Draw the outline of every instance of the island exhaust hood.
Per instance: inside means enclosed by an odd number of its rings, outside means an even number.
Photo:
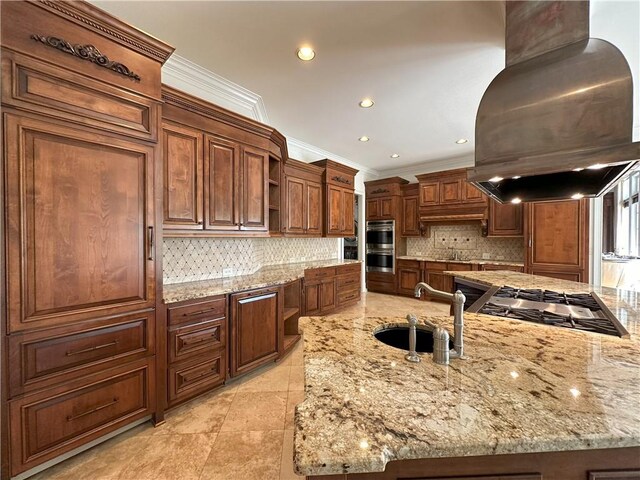
[[[604,40],[589,38],[589,1],[506,1],[506,67],[490,84],[481,101],[476,120],[475,167],[468,170],[468,180],[501,203],[591,197],[601,195],[640,159],[640,142],[632,143],[633,109],[633,86],[630,68],[621,52],[614,46]]]

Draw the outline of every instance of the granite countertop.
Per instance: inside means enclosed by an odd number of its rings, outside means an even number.
[[[298,473],[308,475],[375,472],[383,471],[387,462],[395,460],[627,447],[640,445],[640,341],[637,335],[624,339],[551,327],[480,314],[465,314],[465,360],[453,359],[449,366],[436,365],[427,354],[419,365],[405,362],[404,352],[377,341],[371,333],[384,324],[406,323],[404,316],[412,310],[419,315],[419,305],[383,295],[367,294],[360,307],[323,317],[303,317],[301,321],[304,337],[305,401],[296,408],[294,442],[294,463]],[[640,321],[640,297],[626,293],[602,296],[606,303],[625,318],[628,330],[637,332]],[[556,281],[514,277],[524,286],[558,288]],[[418,317],[452,330],[452,317],[434,315]],[[515,280],[502,278],[497,282],[518,286]],[[495,283],[490,277],[481,277],[488,283]],[[494,272],[476,272],[480,274],[499,275]]]
[[[454,260],[437,258],[421,255],[403,255],[396,257],[399,260],[408,260],[425,261],[443,263],[454,263],[473,264],[484,265],[488,264],[493,265],[499,265],[523,267],[524,266],[524,262],[500,260],[483,260],[479,259],[461,260]]]
[[[331,259],[288,264],[265,266],[252,274],[240,276],[163,285],[163,302],[167,304],[225,294],[286,283],[303,277],[305,269],[327,267],[344,265],[362,262],[358,260],[345,260]]]

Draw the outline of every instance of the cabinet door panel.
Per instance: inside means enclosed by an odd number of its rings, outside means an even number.
[[[238,181],[239,174],[238,145],[210,135],[205,135],[204,166],[204,191],[205,229],[212,230],[237,230],[239,226],[239,211],[236,199],[239,186]]]
[[[155,288],[153,253],[150,238],[153,234],[153,163],[153,148],[52,124],[37,119],[21,118],[6,114],[6,154],[7,177],[21,180],[7,183],[7,234],[8,240],[7,267],[9,277],[24,281],[10,282],[8,292],[9,327],[11,331],[34,327],[49,326],[106,314],[137,310],[154,306]]]
[[[264,231],[268,231],[268,176],[269,158],[267,153],[245,147],[243,149],[243,172],[242,217],[240,221],[241,230]]]
[[[287,177],[286,181],[287,201],[286,233],[304,233],[305,229],[305,181],[294,177]]]
[[[343,205],[343,197],[341,188],[330,185],[327,185],[327,192],[328,197],[327,206],[328,210],[327,215],[327,233],[332,234],[340,234],[342,230],[343,219],[342,217],[344,208]]]
[[[304,315],[314,315],[320,313],[320,283],[314,283],[310,284],[305,282],[304,293],[304,298],[305,306]]]
[[[402,198],[403,205],[402,237],[416,236],[420,236],[421,232],[420,232],[418,208],[418,196],[411,196]]]
[[[393,204],[393,198],[381,198],[379,200],[380,218],[387,219],[394,219]]]
[[[379,209],[380,205],[378,199],[370,199],[372,200],[367,200],[366,205],[366,216],[367,220],[374,220],[380,218],[380,211]]]
[[[321,290],[320,294],[321,308],[321,312],[324,313],[334,310],[336,305],[336,282],[335,278],[331,278],[322,280],[320,286]]]
[[[281,307],[279,303],[278,288],[273,288],[232,295],[232,308],[231,329],[232,333],[231,356],[231,375],[235,376],[250,370],[275,358],[278,354],[278,337],[279,319],[281,315]]]
[[[307,216],[306,223],[307,233],[311,234],[322,235],[322,217],[323,213],[322,200],[322,189],[321,184],[313,182],[307,182],[306,210]]]
[[[346,235],[354,235],[355,231],[355,227],[354,220],[355,215],[354,208],[355,208],[354,201],[354,193],[349,190],[343,190],[343,218],[342,233]]]
[[[456,204],[462,202],[462,181],[459,179],[445,179],[440,182],[440,204]]]
[[[421,270],[418,268],[408,268],[399,266],[397,272],[398,283],[397,288],[397,293],[406,295],[413,296],[415,287],[421,280]]]
[[[464,194],[463,201],[471,203],[482,202],[486,202],[487,198],[480,190],[473,185],[469,183],[462,179],[464,185],[463,194]]]
[[[203,154],[202,149],[202,133],[193,129],[165,123],[163,127],[162,138],[163,143],[164,213],[163,229],[202,229],[203,190],[202,185]]]
[[[489,204],[489,215],[488,236],[523,236],[523,204],[502,204],[492,199]]]
[[[440,183],[436,181],[437,182],[421,182],[419,187],[420,191],[420,205],[426,206],[427,205],[438,205],[440,200]]]

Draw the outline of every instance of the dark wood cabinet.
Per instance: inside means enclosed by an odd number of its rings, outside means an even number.
[[[440,201],[440,183],[437,181],[430,180],[426,180],[419,183],[419,204],[422,206],[438,205]]]
[[[588,283],[589,213],[589,204],[587,199],[547,202],[538,202],[526,204],[525,209],[525,272],[550,277]]]
[[[489,205],[489,212],[487,236],[492,237],[516,237],[523,236],[523,210],[524,206],[521,204],[502,204],[490,198]]]
[[[230,321],[231,326],[230,343],[230,375],[234,377],[252,370],[277,358],[283,341],[283,307],[281,287],[273,287],[230,295],[231,310]]]
[[[319,315],[321,312],[321,282],[318,280],[311,280],[309,281],[305,280],[303,298],[304,296],[304,309],[305,315]]]
[[[415,287],[419,282],[423,281],[423,269],[420,261],[414,260],[403,260],[399,259],[397,262],[396,279],[397,277],[397,294],[413,297],[414,295]]]
[[[402,203],[401,234],[402,237],[419,237],[424,235],[429,236],[429,228],[423,228],[419,218],[419,207],[420,203],[419,198],[419,185],[415,183],[413,184],[402,185]]]
[[[245,146],[242,149],[242,214],[240,217],[240,230],[257,231],[268,231],[268,205],[269,199],[268,192],[269,178],[268,174],[269,168],[269,157],[268,152],[251,147]]]
[[[640,469],[635,470],[624,470],[594,471],[590,471],[589,474],[588,480],[640,480]]]
[[[304,315],[325,315],[336,309],[356,302],[360,299],[361,285],[361,263],[355,263],[333,267],[311,269],[305,270],[304,289]]]
[[[519,272],[524,273],[524,266],[509,265],[499,264],[479,264],[479,271],[500,271],[502,270]]]
[[[394,197],[390,196],[388,197],[376,198],[367,200],[366,207],[366,220],[385,220],[394,219],[396,213],[394,207],[397,202],[395,201]]]
[[[202,229],[203,219],[203,140],[201,132],[191,128],[164,122],[162,129],[163,166],[163,182],[164,186],[163,205],[163,229]]]
[[[456,204],[463,202],[463,179],[454,177],[450,178],[445,177],[440,182],[439,191],[440,195],[439,200],[439,205]]]
[[[323,186],[324,222],[323,237],[351,237],[355,235],[354,211],[355,206],[354,185],[356,170],[331,160],[326,159],[311,163],[324,169],[322,180]]]
[[[322,218],[324,209],[322,203],[322,180],[323,168],[292,159],[287,159],[284,166],[286,187],[286,211],[284,233],[290,235],[301,235],[318,237],[322,235]]]
[[[205,215],[204,230],[238,230],[240,226],[240,203],[241,197],[239,193],[240,187],[241,166],[239,158],[240,154],[240,146],[236,143],[225,140],[212,135],[206,134],[204,140],[204,206]]]

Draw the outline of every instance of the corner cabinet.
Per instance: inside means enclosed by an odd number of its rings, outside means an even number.
[[[165,235],[177,236],[186,235],[234,236],[251,235],[268,236],[270,228],[270,209],[279,214],[281,202],[280,189],[281,158],[286,158],[286,145],[274,129],[163,85],[163,120],[164,226]],[[279,215],[273,215],[273,234],[280,234]]]
[[[354,188],[355,176],[358,171],[329,159],[325,159],[311,163],[324,169],[323,178],[324,230],[323,237],[353,237],[355,233],[355,201]]]
[[[272,287],[234,294],[230,295],[230,375],[234,377],[252,370],[268,362],[275,360],[283,348],[284,335],[283,314],[283,298],[282,287]]]
[[[286,159],[284,168],[285,174],[286,211],[284,225],[284,235],[297,235],[318,237],[322,235],[323,204],[322,199],[322,179],[323,169],[319,167],[292,159]]]

